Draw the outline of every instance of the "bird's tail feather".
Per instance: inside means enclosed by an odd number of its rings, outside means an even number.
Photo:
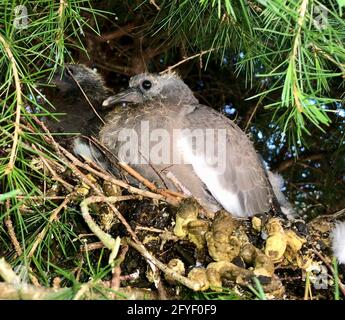
[[[90,161],[94,162],[100,166],[105,170],[109,170],[109,166],[105,158],[102,154],[98,149],[97,147],[90,143],[89,143],[84,139],[78,137],[73,140],[73,151],[75,155],[80,156],[84,159]]]
[[[337,222],[334,229],[332,230],[331,234],[332,248],[333,254],[337,259],[340,264],[345,264],[345,222]]]
[[[283,178],[278,174],[267,170],[267,175],[269,180],[272,187],[273,192],[280,206],[281,210],[285,215],[288,219],[293,219],[296,215],[296,214],[292,206],[285,196],[281,190],[283,186],[284,182]]]

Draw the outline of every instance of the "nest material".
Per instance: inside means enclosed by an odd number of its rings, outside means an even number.
[[[96,250],[106,246],[110,251],[109,262],[113,267],[112,280],[103,280],[102,285],[117,290],[129,287],[136,291],[140,287],[145,287],[160,298],[173,297],[178,298],[181,286],[197,291],[211,290],[221,293],[227,286],[238,292],[255,287],[254,278],[258,278],[267,297],[274,299],[301,299],[297,292],[304,288],[304,298],[308,297],[313,284],[316,291],[320,276],[324,270],[320,266],[324,264],[330,273],[331,269],[328,234],[335,222],[331,219],[318,219],[308,224],[302,221],[290,221],[265,215],[257,215],[248,220],[239,220],[232,218],[226,211],[219,211],[212,220],[205,215],[205,211],[194,199],[164,190],[157,190],[154,185],[132,170],[126,171],[140,181],[147,189],[133,187],[126,182],[110,175],[93,163],[85,163],[76,158],[56,142],[42,124],[36,120],[47,132],[46,140],[53,145],[61,160],[62,165],[43,158],[33,159],[32,164],[44,171],[56,181],[46,193],[51,197],[66,196],[50,217],[50,221],[57,220],[63,207],[74,204],[80,204],[84,219],[90,230],[102,241],[83,245],[81,251]],[[28,256],[33,256],[35,249],[48,231],[44,228]],[[28,209],[33,205],[40,205],[39,201],[28,198],[24,206]],[[331,289],[316,292],[321,297],[329,298]],[[328,274],[326,281],[327,288],[332,288],[332,277]],[[305,282],[306,277],[312,285],[306,290]],[[291,289],[290,279],[294,279],[295,288]],[[121,264],[114,265],[115,259],[120,259]],[[0,270],[3,279],[6,272]],[[164,280],[159,274],[164,273]],[[118,226],[124,227],[121,232]]]

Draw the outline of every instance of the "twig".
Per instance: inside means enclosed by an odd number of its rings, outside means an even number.
[[[115,240],[108,234],[104,233],[100,228],[93,220],[89,212],[88,206],[93,203],[100,202],[106,202],[114,211],[118,218],[124,225],[131,236],[137,241],[138,240],[136,235],[122,215],[112,204],[121,201],[136,199],[138,199],[138,196],[131,195],[127,196],[116,196],[106,197],[103,195],[99,196],[92,196],[85,199],[80,203],[82,214],[84,219],[93,233],[100,239],[107,248],[114,248],[115,244]]]
[[[297,22],[297,28],[295,36],[294,35],[292,54],[291,52],[290,60],[289,64],[293,66],[294,72],[295,73],[296,72],[295,67],[295,61],[297,57],[298,53],[298,49],[300,44],[301,38],[302,29],[305,18],[305,15],[307,11],[309,0],[303,0],[299,9],[298,15],[299,14]],[[298,94],[299,93],[299,89],[296,78],[295,80],[294,78],[293,81],[292,91],[294,99],[297,109],[299,112],[303,112],[303,107]]]
[[[0,41],[2,44],[7,55],[9,60],[10,60],[15,84],[16,100],[16,116],[14,124],[14,129],[13,142],[9,161],[5,170],[5,176],[11,173],[14,167],[14,164],[16,159],[18,140],[20,132],[20,123],[21,109],[23,104],[21,87],[21,83],[17,66],[17,63],[14,57],[9,44],[3,37],[0,33]]]
[[[129,35],[132,30],[136,27],[136,23],[135,22],[131,22],[124,26],[119,26],[117,30],[113,31],[103,34],[100,36],[94,38],[98,41],[107,42],[107,41],[116,39],[120,38],[125,35]]]
[[[250,116],[246,124],[244,131],[247,132],[248,129],[251,122],[253,118],[256,113],[257,110],[261,103],[261,98],[256,104],[253,111],[252,111]]]
[[[34,144],[32,144],[32,148],[37,152],[41,160],[50,172],[52,175],[54,180],[61,183],[69,192],[73,192],[72,191],[74,187],[70,184],[65,181],[61,178],[60,178],[53,168],[50,166],[48,162],[45,158],[37,148]]]
[[[13,245],[16,252],[17,256],[19,256],[22,254],[22,250],[18,240],[15,233],[12,222],[10,216],[8,216],[4,221],[8,231],[8,235]]]
[[[99,249],[104,248],[104,246],[103,242],[99,241],[101,242],[96,242],[83,245],[80,247],[80,251],[82,252],[86,252]]]
[[[156,192],[157,190],[156,186],[145,178],[135,170],[127,164],[124,162],[119,162],[120,167],[126,171],[136,179],[150,189],[151,191]]]
[[[138,279],[140,274],[139,269],[136,270],[136,271],[130,274],[126,275],[121,275],[120,277],[120,281],[132,281]]]
[[[167,295],[166,290],[162,282],[162,281],[159,270],[153,263],[148,260],[147,261],[153,273],[153,277],[154,283],[158,291],[159,295],[159,300],[167,300]]]
[[[171,72],[171,70],[176,68],[178,66],[186,62],[195,58],[200,57],[205,54],[208,53],[209,53],[219,48],[213,48],[208,50],[207,50],[186,58],[171,66],[170,66],[164,70],[159,73],[162,74],[163,74]]]
[[[32,284],[36,287],[41,287],[41,286],[38,279],[37,279],[32,270],[30,266],[28,272],[28,276]]]
[[[307,271],[306,274],[305,288],[304,293],[304,300],[309,300],[309,296],[311,301],[312,299],[313,301],[313,298],[311,290],[310,275],[310,271]]]
[[[313,247],[313,251],[322,261],[333,275],[334,275],[334,270],[332,266],[325,258],[321,253],[314,248]],[[344,297],[345,297],[345,285],[339,280],[339,287]]]
[[[65,196],[16,196],[15,198],[19,199],[23,199],[38,200],[62,200],[66,198]]]
[[[127,252],[128,250],[128,245],[123,245],[121,250],[116,260],[116,266],[112,269],[113,276],[111,280],[111,284],[110,288],[111,288],[116,291],[116,289],[117,291],[120,287],[121,278],[120,280],[121,273],[121,264],[124,260]]]
[[[95,285],[95,281],[93,280],[90,281],[81,285],[80,289],[77,292],[73,298],[73,300],[80,300],[85,294],[88,291]]]
[[[138,225],[137,225],[135,229],[136,230],[141,230],[157,233],[163,233],[167,231],[164,230],[151,227],[146,227]]]
[[[20,278],[19,277],[12,269],[9,263],[6,262],[4,258],[0,258],[0,276],[5,282],[9,283],[13,283],[17,284],[20,282]]]
[[[138,151],[140,155],[141,155],[151,168],[157,175],[160,179],[162,183],[165,187],[167,190],[167,186],[161,174],[155,167],[147,157],[139,150]]]
[[[126,237],[126,242],[132,247],[138,251],[145,259],[149,261],[155,265],[164,273],[168,276],[179,282],[192,290],[197,291],[201,288],[200,284],[179,274],[168,267],[153,256],[143,245],[139,245],[130,239]]]
[[[90,172],[91,173],[96,175],[103,179],[121,187],[126,189],[130,192],[136,194],[146,197],[148,197],[157,200],[166,200],[164,196],[137,188],[133,187],[130,185],[120,180],[113,177],[109,174],[102,173],[101,170],[97,170],[93,168],[89,165],[78,160],[78,159],[65,149],[59,145],[58,146],[59,150],[69,159],[76,165]],[[92,165],[98,168],[100,167],[96,164],[92,163]],[[176,201],[172,203],[176,206]]]
[[[320,153],[308,154],[297,158],[293,158],[285,160],[273,166],[273,169],[276,171],[281,172],[286,170],[292,166],[297,165],[302,165],[303,160],[304,161],[317,160],[323,159],[326,155],[324,152],[318,152]]]
[[[159,189],[151,182],[146,179],[142,175],[127,164],[123,162],[119,162],[119,165],[131,175],[135,178],[140,182],[142,183],[152,191],[158,193],[162,195],[166,198],[169,203],[178,203],[178,200],[172,198],[172,193],[176,197],[184,198],[185,196],[184,195],[177,192],[169,191],[170,190]]]
[[[151,4],[158,10],[156,11],[160,11],[161,10],[159,6],[156,4],[155,0],[150,0],[150,2],[149,0],[150,4]]]
[[[153,264],[162,271],[166,274],[187,287],[195,291],[200,290],[200,284],[197,283],[179,274],[168,267],[153,256],[137,238],[136,234],[132,230],[126,221],[126,225],[127,230],[130,230],[130,234],[135,239],[133,240],[127,237],[124,243],[128,244],[138,251],[147,261],[149,264]],[[103,243],[108,250],[113,250],[116,240],[112,238],[110,234],[105,233],[93,220],[89,212],[88,205],[99,200],[101,201],[101,197],[90,197],[82,201],[80,205],[83,217],[88,226]],[[107,199],[107,203],[119,201],[127,196],[118,197],[103,197],[103,201]],[[122,220],[123,218],[121,214]]]
[[[334,213],[326,215],[320,215],[316,217],[307,223],[311,223],[314,222],[318,220],[321,220],[329,218],[332,219],[336,219],[344,215],[345,215],[345,208],[342,209]]]
[[[60,18],[61,20],[64,12],[65,7],[67,7],[67,1],[65,0],[60,0],[60,6],[59,4],[58,14]]]
[[[338,66],[342,73],[342,77],[345,78],[345,63],[340,63],[333,58],[328,54],[321,49],[316,45],[314,43],[310,45],[314,50],[316,53],[320,53],[327,59],[337,66]]]
[[[89,99],[85,92],[82,88],[79,83],[75,78],[71,71],[70,71],[67,66],[67,71],[71,77],[77,85],[79,89],[82,93],[88,103],[91,107],[93,111],[96,115],[101,121],[104,125],[105,123],[105,121],[103,119],[96,110],[95,108]]]
[[[172,182],[174,184],[176,188],[182,190],[183,194],[183,197],[190,196],[192,196],[192,193],[183,185],[181,181],[179,181],[175,175],[170,171],[168,171],[166,175]]]

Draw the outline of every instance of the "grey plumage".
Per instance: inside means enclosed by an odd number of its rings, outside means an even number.
[[[141,74],[131,78],[128,90],[107,99],[103,102],[103,106],[108,106],[115,103],[126,103],[131,105],[118,108],[111,112],[100,132],[100,139],[114,154],[118,154],[125,142],[119,140],[119,135],[124,128],[140,132],[142,123],[148,121],[151,133],[156,129],[165,129],[171,133],[176,129],[201,129],[205,139],[207,134],[207,129],[211,129],[211,136],[218,130],[225,131],[226,149],[218,148],[217,152],[224,152],[226,168],[224,172],[214,165],[205,163],[203,159],[205,151],[196,148],[187,132],[171,139],[172,154],[191,160],[186,164],[162,164],[156,165],[131,163],[134,167],[146,177],[161,186],[165,185],[174,190],[174,183],[166,176],[169,171],[204,205],[214,211],[219,208],[219,203],[227,210],[235,216],[244,217],[267,211],[272,207],[273,192],[265,170],[250,140],[242,130],[233,122],[211,108],[200,104],[186,84],[175,74],[156,75],[150,74]],[[149,141],[149,151],[153,150],[155,144]],[[144,141],[138,141],[140,150],[143,146]],[[126,161],[131,161],[125,155],[121,160]]]
[[[283,178],[279,174],[271,172],[272,171],[267,170],[268,178],[272,187],[274,195],[275,195],[280,206],[282,211],[287,218],[291,220],[295,218],[296,217],[296,213],[291,204],[286,198],[282,191],[280,190],[284,187],[284,182]]]
[[[206,165],[201,160],[204,151],[195,148],[195,142],[191,138],[184,143],[183,150],[176,145],[176,139],[190,135],[185,132],[178,137],[172,138],[171,152],[177,156],[186,154],[191,150],[197,159],[194,163],[169,165],[169,163],[155,164],[130,163],[132,166],[160,187],[167,187],[174,190],[177,186],[187,194],[195,196],[204,206],[213,211],[220,209],[221,205],[233,214],[239,216],[246,216],[269,210],[275,198],[271,186],[280,203],[290,211],[291,207],[280,191],[280,180],[270,172],[266,172],[249,139],[234,123],[211,108],[201,105],[186,84],[177,75],[169,74],[161,76],[149,74],[143,74],[131,77],[129,89],[115,96],[111,96],[111,90],[106,87],[102,78],[97,72],[83,65],[67,65],[63,73],[58,72],[53,78],[52,82],[56,87],[48,92],[48,97],[53,103],[56,112],[67,113],[59,118],[60,122],[50,119],[45,120],[51,132],[77,132],[88,135],[92,134],[97,136],[101,127],[99,138],[116,156],[125,142],[119,140],[119,135],[123,129],[134,128],[139,134],[142,121],[149,121],[151,134],[155,129],[165,129],[170,133],[175,129],[187,128],[191,131],[199,129],[224,129],[226,133],[226,167],[224,172],[214,165]],[[117,176],[122,176],[115,163],[94,145],[85,139],[77,138],[69,143],[75,154],[94,161]],[[92,109],[79,88],[81,87],[97,111],[104,117],[115,102],[121,104],[111,111],[104,126]],[[145,80],[149,81],[151,87],[145,89],[143,85]],[[154,143],[149,142],[149,153],[155,148]],[[130,177],[126,177],[133,185],[137,182]],[[143,147],[138,140],[139,148]],[[107,110],[102,110],[102,104]],[[128,107],[122,104],[128,102]],[[124,161],[130,161],[125,156]],[[218,137],[214,135],[215,142]]]
[[[89,135],[98,133],[100,127],[103,123],[97,116],[84,95],[82,89],[92,105],[101,116],[104,116],[101,106],[103,101],[112,94],[111,89],[107,88],[102,77],[94,70],[89,68],[84,65],[76,64],[67,64],[64,68],[59,68],[56,72],[51,80],[52,87],[45,88],[46,97],[54,106],[47,106],[48,111],[61,114],[56,116],[58,120],[48,117],[45,121],[48,127],[52,132],[79,133]]]

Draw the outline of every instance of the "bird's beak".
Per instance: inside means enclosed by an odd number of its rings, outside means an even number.
[[[135,104],[144,102],[143,101],[143,96],[139,88],[130,88],[114,96],[112,96],[103,101],[102,106],[105,107],[118,103],[131,103]]]

